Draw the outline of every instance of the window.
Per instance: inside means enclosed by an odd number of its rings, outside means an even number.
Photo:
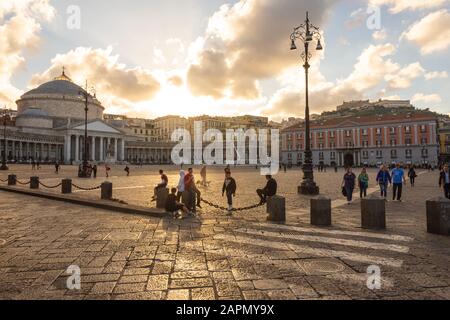
[[[427,143],[427,138],[426,137],[422,137],[421,139],[421,143],[422,145],[426,145]]]
[[[377,150],[376,153],[377,158],[382,158],[383,156],[382,150]]]
[[[292,151],[292,146],[290,143],[288,146],[288,151]]]
[[[324,160],[324,153],[323,152],[319,152],[319,160]]]
[[[323,136],[323,132],[319,132],[319,138],[323,138],[324,134]]]
[[[364,150],[362,153],[362,155],[364,159],[368,159],[369,158],[369,154],[367,150]]]
[[[396,159],[397,157],[397,150],[391,150],[391,159]]]
[[[376,128],[376,133],[377,135],[381,135],[381,128]]]
[[[330,148],[336,148],[336,144],[334,142],[330,142]]]
[[[405,133],[411,133],[411,127],[409,126],[405,126]]]
[[[376,142],[376,146],[379,147],[383,146],[382,145],[382,141],[381,140],[377,140]]]
[[[335,160],[336,158],[336,153],[335,152],[331,152],[330,154],[330,158],[331,160]]]
[[[292,140],[292,135],[290,134],[287,135],[287,140],[290,141]]]
[[[333,131],[331,132],[330,133],[330,137],[333,138],[335,137],[335,132]]]
[[[290,153],[288,153],[288,159],[291,160],[292,158],[292,154]]]
[[[422,156],[423,158],[427,158],[428,156],[428,149],[422,149]]]
[[[405,140],[405,144],[408,146],[410,146],[412,143],[412,139],[410,138],[406,138]]]
[[[323,149],[324,148],[324,144],[323,143],[319,143],[319,149]]]
[[[366,129],[362,129],[362,134],[363,136],[367,136],[368,134],[368,130]]]
[[[365,141],[362,142],[362,146],[367,148],[369,146],[369,142],[365,140]]]
[[[412,150],[410,149],[406,149],[405,151],[405,155],[407,159],[411,159],[412,157]]]
[[[424,133],[428,130],[426,130],[426,125],[421,125],[420,127],[420,131],[423,133]]]
[[[297,139],[302,139],[303,135],[300,133],[297,134]]]
[[[395,127],[391,127],[390,130],[390,134],[395,134],[396,132],[396,131]]]
[[[345,131],[346,137],[350,137],[351,135],[351,131],[349,130],[347,130]]]
[[[390,145],[392,146],[396,146],[396,140],[395,139],[391,139],[390,141]]]

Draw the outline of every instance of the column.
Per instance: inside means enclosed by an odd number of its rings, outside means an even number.
[[[403,138],[402,126],[399,126],[398,129],[398,144],[399,146],[403,146],[404,145]]]
[[[12,155],[13,157],[11,158],[16,159],[16,149],[15,147],[16,141],[12,140]]]
[[[19,143],[19,157],[21,161],[23,158],[23,146],[21,140]]]
[[[91,137],[91,157],[93,161],[96,161],[96,154],[95,156],[96,148],[95,150],[96,137]]]
[[[388,142],[388,138],[387,127],[384,127],[384,146],[388,146],[389,145]]]
[[[370,133],[371,137],[370,146],[373,147],[375,143],[374,142],[374,130],[372,126],[370,129]]]
[[[416,123],[414,126],[414,145],[418,145],[419,144],[418,133],[418,126]]]
[[[100,162],[104,161],[104,154],[103,149],[104,139],[105,138],[101,137],[98,139],[100,140],[99,151],[99,160]]]
[[[123,161],[125,161],[125,140],[123,139],[121,139],[121,156],[120,160]]]
[[[361,128],[358,128],[357,131],[357,142],[356,144],[358,148],[361,146],[361,135],[360,137],[361,133]]]
[[[79,162],[80,143],[79,137],[77,134],[75,137],[75,162]]]
[[[432,145],[433,145],[437,142],[434,140],[434,136],[433,134],[434,130],[434,126],[435,125],[431,124],[427,127],[429,127],[429,132],[430,130],[429,134],[430,138],[429,136],[430,141],[429,144]]]
[[[328,149],[329,147],[328,140],[328,136],[329,132],[327,129],[325,132],[325,149]]]
[[[26,144],[26,160],[29,160],[30,154],[30,144],[28,141]]]
[[[114,138],[114,158],[116,162],[118,159],[118,143],[117,138]]]

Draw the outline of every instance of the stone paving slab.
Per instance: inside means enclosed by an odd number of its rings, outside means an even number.
[[[450,299],[450,238],[426,233],[425,199],[434,197],[439,191],[436,186],[436,173],[423,173],[418,180],[416,188],[405,188],[403,203],[388,201],[387,206],[387,231],[373,231],[361,230],[359,200],[350,205],[337,206],[333,210],[333,226],[325,228],[311,227],[309,223],[308,205],[301,210],[290,207],[287,224],[266,223],[264,210],[240,213],[228,218],[224,213],[204,208],[199,217],[180,220],[139,215],[126,214],[0,191],[0,299],[7,299],[198,299],[248,299]],[[81,290],[67,289],[67,268],[73,264],[81,268]],[[370,290],[367,286],[367,268],[371,265],[378,265],[381,271],[381,290]],[[332,173],[329,179],[340,180],[339,176]],[[307,202],[307,198],[297,197],[299,202]]]

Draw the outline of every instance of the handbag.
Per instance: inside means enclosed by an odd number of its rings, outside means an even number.
[[[347,192],[345,187],[342,187],[342,195],[345,197],[347,197]]]

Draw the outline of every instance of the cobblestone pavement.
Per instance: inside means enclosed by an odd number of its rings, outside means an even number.
[[[287,224],[274,224],[265,222],[265,213],[261,208],[227,217],[222,213],[205,207],[199,217],[180,220],[164,219],[122,214],[8,193],[0,192],[0,298],[7,299],[381,299],[450,299],[450,237],[426,234],[425,215],[425,200],[438,195],[436,172],[419,175],[416,188],[406,188],[403,203],[387,202],[387,232],[370,232],[360,229],[359,199],[350,205],[343,204],[339,199],[339,183],[342,173],[315,174],[323,190],[328,190],[333,200],[333,228],[318,228],[309,226],[308,199],[295,194],[299,171],[290,171],[278,175],[282,195],[286,190],[289,211]],[[253,201],[255,185],[263,183],[263,179],[248,170],[239,169],[234,173],[242,183],[238,199],[246,205]],[[71,264],[81,267],[81,290],[67,290],[67,269]],[[381,268],[381,290],[367,289],[367,269],[372,264]],[[144,175],[132,177],[136,179],[148,179],[147,186],[158,180]],[[50,172],[40,172],[51,181],[54,175]],[[219,201],[212,192],[209,200]],[[224,174],[219,170],[215,173],[218,178]],[[243,190],[245,182],[249,185],[249,190]],[[121,175],[116,181],[127,181]],[[175,179],[175,170],[168,178]],[[132,198],[136,190],[129,189]]]

